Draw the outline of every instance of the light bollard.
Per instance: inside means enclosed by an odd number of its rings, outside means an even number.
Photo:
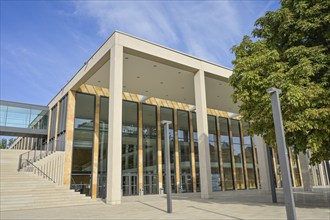
[[[164,133],[165,151],[164,149],[165,157],[166,176],[166,184],[167,202],[167,211],[168,213],[172,213],[173,212],[172,207],[172,201],[171,182],[171,176],[170,159],[170,155],[169,136],[169,125],[172,122],[163,120],[163,121],[160,122],[164,125]]]
[[[276,139],[277,146],[280,163],[283,186],[284,200],[286,208],[287,219],[291,220],[295,220],[297,219],[296,215],[294,198],[292,191],[291,179],[289,171],[288,152],[287,152],[284,132],[283,123],[280,105],[279,94],[281,90],[274,88],[270,88],[265,91],[270,94],[272,106],[273,117],[275,129]]]

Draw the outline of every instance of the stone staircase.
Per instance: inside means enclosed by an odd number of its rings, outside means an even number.
[[[18,210],[25,209],[45,208],[56,207],[95,204],[100,204],[101,201],[91,199],[91,198],[74,191],[45,179],[30,172],[17,172],[19,155],[27,151],[19,150],[8,150],[0,149],[0,211]]]

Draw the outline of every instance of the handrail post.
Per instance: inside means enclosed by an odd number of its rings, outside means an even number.
[[[18,170],[19,172],[22,168],[22,153],[19,157],[19,161]]]

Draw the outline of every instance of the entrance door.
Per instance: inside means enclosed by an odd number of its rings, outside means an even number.
[[[138,178],[137,174],[136,174],[127,173],[122,175],[122,184],[123,196],[136,195],[138,194],[137,184],[138,182]]]
[[[96,197],[101,198],[105,199],[106,197],[106,191],[107,179],[107,175],[106,173],[104,174],[99,174],[98,177],[98,196]]]
[[[157,194],[158,192],[158,186],[157,188],[158,182],[158,176],[153,174],[144,174],[144,194]]]
[[[172,193],[176,193],[176,186],[175,181],[176,183],[175,174],[171,174],[171,179]],[[166,193],[166,176],[167,175],[163,174],[163,183],[164,193]]]
[[[191,192],[193,191],[192,186],[192,182],[191,175],[189,174],[187,174],[183,173],[185,174],[181,174],[181,192]]]

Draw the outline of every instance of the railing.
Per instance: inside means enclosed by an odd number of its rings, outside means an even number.
[[[49,143],[44,143],[37,145],[31,150],[27,152],[20,155],[19,158],[18,171],[22,171],[21,170],[29,165],[30,165],[37,161],[46,157],[54,152],[54,144],[56,143],[57,146],[63,145],[64,143],[63,141],[59,141],[59,140],[55,142],[54,141]]]
[[[39,176],[43,176],[42,177],[55,183],[55,181],[40,169],[31,162],[27,160],[28,161],[26,161],[29,166],[29,171],[33,172]]]

